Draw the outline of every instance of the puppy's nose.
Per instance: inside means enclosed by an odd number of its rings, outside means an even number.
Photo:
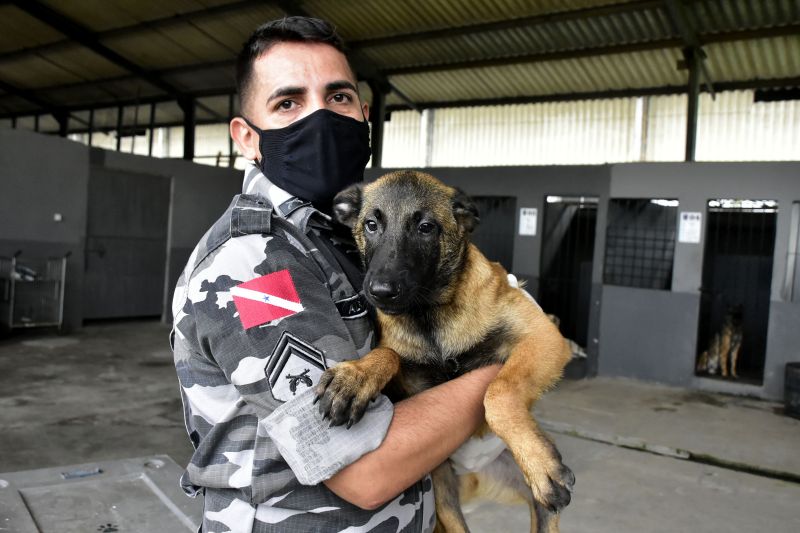
[[[369,284],[369,291],[371,295],[377,299],[387,300],[396,298],[400,293],[400,288],[398,283],[387,281],[371,280]]]

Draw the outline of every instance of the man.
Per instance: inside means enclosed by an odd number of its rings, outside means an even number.
[[[361,102],[355,77],[342,51],[342,42],[327,23],[315,19],[292,17],[263,25],[246,43],[236,66],[242,117],[232,119],[229,130],[241,153],[254,163],[246,168],[243,191],[200,241],[179,281],[173,301],[174,326],[171,338],[184,406],[186,425],[196,451],[180,482],[190,496],[202,491],[206,502],[201,531],[428,531],[435,521],[429,472],[447,458],[483,421],[483,394],[498,368],[481,369],[394,405],[380,396],[354,428],[328,428],[317,411],[312,388],[324,369],[342,360],[364,356],[376,342],[362,293],[359,268],[351,259],[345,237],[325,214],[336,191],[360,180],[369,157],[367,104]]]

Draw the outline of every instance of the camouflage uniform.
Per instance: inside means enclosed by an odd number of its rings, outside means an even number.
[[[180,483],[189,496],[204,490],[205,507],[202,531],[216,532],[317,531],[423,531],[431,529],[435,519],[431,480],[428,476],[376,511],[364,511],[336,496],[321,482],[381,444],[393,414],[392,405],[384,396],[373,402],[363,420],[350,429],[328,427],[312,404],[313,386],[324,369],[342,360],[364,356],[374,345],[372,325],[363,297],[346,276],[354,271],[343,251],[353,249],[334,235],[329,219],[315,208],[271,184],[255,166],[247,167],[243,190],[195,248],[177,285],[173,301],[174,326],[170,337],[183,401],[186,426],[195,451]],[[273,311],[282,316],[264,322]]]

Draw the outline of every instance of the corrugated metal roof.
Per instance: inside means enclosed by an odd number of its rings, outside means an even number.
[[[382,68],[393,68],[454,62],[488,57],[501,58],[557,51],[590,49],[594,47],[626,44],[652,40],[675,38],[676,34],[671,30],[663,12],[656,11],[642,11],[583,20],[571,20],[528,27],[512,28],[502,31],[485,31],[452,37],[407,42],[371,47],[363,53]]]
[[[708,45],[705,49],[708,56],[708,64],[712,79],[718,81],[733,81],[747,78],[766,79],[782,77],[788,72],[800,75],[800,34],[794,36],[723,43]]]
[[[133,2],[129,0],[85,0],[66,2],[62,0],[39,0],[44,4],[80,22],[95,32],[105,31],[193,11],[197,11],[212,6],[227,3],[231,0],[137,0]]]
[[[16,50],[25,47],[35,47],[63,39],[63,35],[48,25],[21,11],[12,5],[0,5],[0,53]]]
[[[295,4],[306,12],[332,21],[360,58],[417,104],[432,105],[513,98],[560,97],[634,90],[673,90],[687,83],[687,71],[678,69],[683,33],[664,2],[653,0],[404,0],[365,0],[358,2],[307,0]],[[0,114],[48,109],[40,103],[75,108],[176,97],[174,93],[208,96],[233,91],[233,60],[243,42],[258,24],[284,15],[277,3],[252,0],[142,0],[85,0],[81,2],[46,1],[42,3],[93,33],[96,41],[148,73],[149,81],[125,65],[92,51],[45,23],[16,5],[0,4]],[[713,82],[748,82],[778,79],[780,84],[800,84],[800,2],[796,0],[700,0],[679,3],[705,50]],[[395,92],[388,97],[388,105],[400,105],[406,101]],[[167,83],[176,91],[164,91]],[[150,83],[154,77],[165,83]]]
[[[364,0],[357,2],[332,2],[328,0],[309,0],[302,3],[304,11],[334,22],[344,38],[348,40],[357,40],[418,31],[465,26],[481,23],[612,4],[627,3],[611,0],[538,0],[534,2],[523,0],[439,0],[435,1],[413,0],[388,2],[384,0]]]
[[[413,100],[423,102],[455,100],[476,100],[489,94],[497,98],[638,88],[657,86],[673,86],[685,84],[687,79],[686,72],[677,70],[676,63],[681,53],[677,50],[660,50],[613,56],[607,56],[536,63],[529,65],[515,65],[443,72],[435,72],[392,77],[393,83]]]

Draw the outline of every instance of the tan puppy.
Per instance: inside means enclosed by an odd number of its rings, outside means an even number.
[[[532,403],[557,382],[571,356],[568,344],[542,309],[518,289],[509,284],[507,272],[497,263],[490,262],[468,239],[478,221],[477,210],[468,197],[425,173],[405,171],[389,174],[366,186],[354,186],[340,193],[333,202],[337,220],[351,227],[366,269],[364,287],[367,299],[377,308],[381,336],[378,347],[359,360],[342,363],[326,371],[317,387],[320,409],[335,424],[353,424],[360,419],[369,401],[393,379],[407,395],[416,393],[475,368],[498,362],[504,365],[485,395],[486,424],[477,434],[492,431],[504,441],[523,476],[508,474],[511,457],[503,453],[485,473],[462,477],[460,492],[463,497],[491,492],[503,495],[516,492],[531,505],[531,531],[558,531],[558,511],[569,503],[575,475],[563,464],[559,453],[531,416]],[[459,482],[448,461],[433,472],[437,512],[437,530],[451,532],[467,530],[459,504]],[[507,487],[497,488],[497,480]]]

